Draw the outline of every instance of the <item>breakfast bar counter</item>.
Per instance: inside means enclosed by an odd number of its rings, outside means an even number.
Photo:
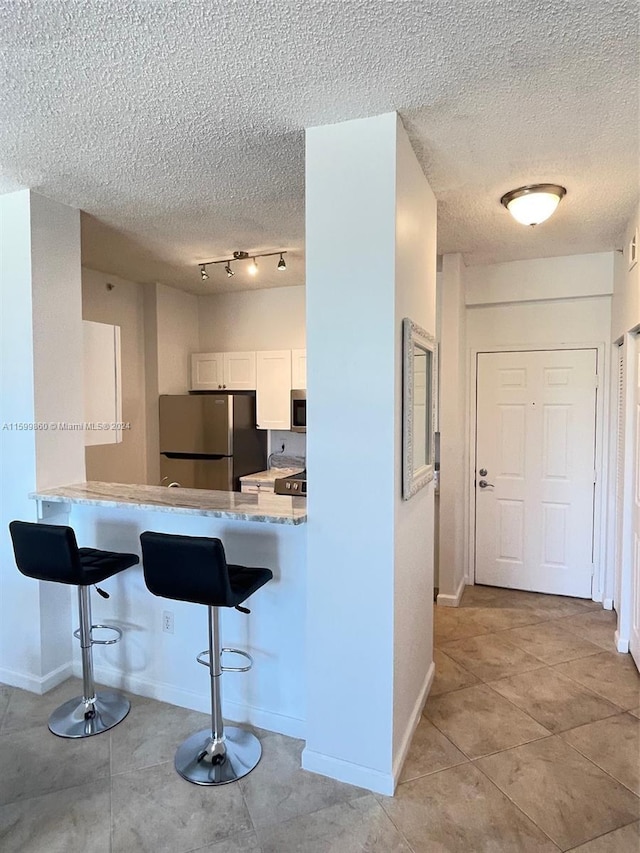
[[[298,525],[306,522],[306,499],[262,493],[257,494],[157,486],[94,482],[79,483],[33,492],[30,497],[40,501],[145,510],[265,523]]]
[[[270,568],[274,578],[246,602],[252,613],[244,615],[233,608],[222,608],[221,629],[224,645],[246,650],[256,661],[249,673],[227,673],[223,680],[223,710],[226,718],[296,737],[305,735],[306,499],[268,494],[253,494],[155,486],[89,482],[38,490],[29,496],[37,502],[37,517],[41,522],[68,525],[74,529],[79,546],[141,555],[140,534],[145,531],[221,539],[230,564]],[[150,594],[145,586],[142,562],[100,584],[111,598],[93,597],[93,617],[97,624],[115,624],[123,630],[122,643],[94,647],[96,678],[100,683],[206,713],[210,706],[209,674],[196,662],[196,655],[205,647],[208,629],[206,608],[185,601],[165,600]],[[79,648],[74,644],[73,673],[80,674]]]

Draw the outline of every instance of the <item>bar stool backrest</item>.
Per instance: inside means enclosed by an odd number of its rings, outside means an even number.
[[[77,585],[83,582],[82,570],[75,533],[72,528],[65,526],[43,524],[14,520],[9,525],[17,567],[24,575],[36,579]]]
[[[144,577],[148,590],[159,597],[215,606],[234,606],[234,602],[223,544],[219,538],[197,537],[151,532],[143,532],[140,537],[142,549]]]

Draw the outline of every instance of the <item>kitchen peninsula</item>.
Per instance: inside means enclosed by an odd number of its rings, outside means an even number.
[[[272,569],[275,578],[247,602],[252,614],[246,616],[233,609],[222,611],[221,628],[224,645],[244,649],[254,657],[254,666],[248,674],[226,674],[223,687],[223,711],[227,718],[297,737],[305,735],[304,690],[306,586],[306,499],[268,494],[253,494],[126,484],[89,482],[36,491],[29,496],[37,501],[40,521],[73,526],[79,545],[140,554],[139,535],[146,530],[188,535],[218,537],[223,541],[228,562]],[[209,705],[209,685],[206,673],[194,659],[207,643],[207,609],[187,602],[164,600],[148,594],[140,565],[113,577],[102,585],[111,596],[107,601],[93,595],[93,622],[115,624],[124,631],[123,641],[115,646],[94,646],[96,676],[99,682],[188,708],[207,712]],[[74,673],[80,673],[79,649],[74,647]]]

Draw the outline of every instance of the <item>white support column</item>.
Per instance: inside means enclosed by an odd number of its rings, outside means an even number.
[[[307,731],[304,768],[391,794],[403,756],[426,693],[431,665],[433,534],[433,494],[431,485],[407,504],[401,501],[401,319],[406,316],[435,333],[435,201],[397,116],[390,114],[308,130],[306,177],[306,262],[309,431],[307,435],[307,457],[312,487],[308,500]]]
[[[69,589],[58,584],[39,583],[22,577],[16,569],[7,524],[14,518],[37,520],[36,504],[26,496],[34,489],[85,480],[83,431],[60,429],[59,424],[83,422],[82,343],[79,212],[25,190],[0,197],[0,245],[1,331],[2,341],[0,438],[3,472],[1,480],[0,546],[0,680],[41,693],[71,674],[71,613]]]

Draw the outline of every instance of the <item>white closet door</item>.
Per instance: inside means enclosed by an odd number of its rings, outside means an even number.
[[[630,651],[638,667],[640,668],[640,337],[635,336],[635,350],[632,359],[634,373],[633,428],[632,440],[634,450],[633,469],[633,515],[632,528],[633,544],[632,553]]]

